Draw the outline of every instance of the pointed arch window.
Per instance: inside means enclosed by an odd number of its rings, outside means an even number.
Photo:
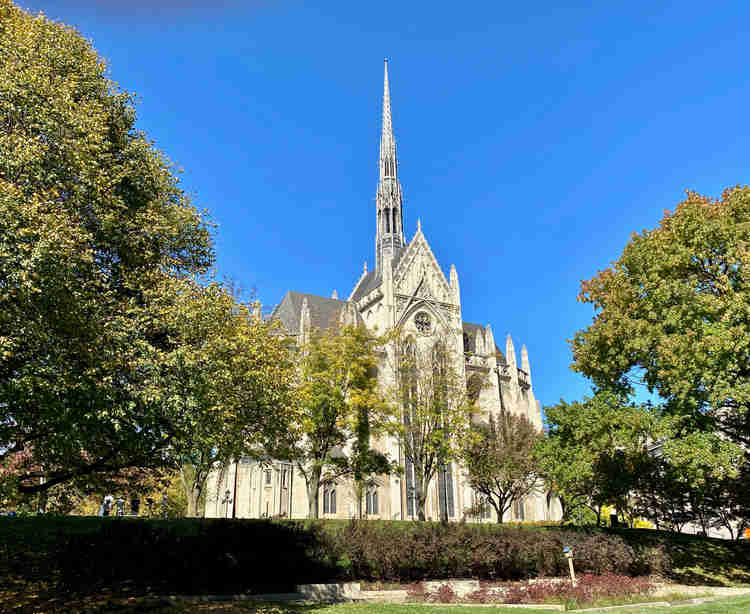
[[[372,483],[368,485],[365,496],[366,498],[366,513],[369,515],[375,515],[379,514],[378,487],[376,483]]]
[[[469,400],[472,404],[476,404],[478,402],[482,389],[484,383],[482,378],[479,374],[475,373],[468,378],[467,383],[467,395]]]
[[[484,495],[475,490],[472,491],[473,505],[473,510],[476,518],[483,519],[491,519],[491,507],[488,498]]]
[[[412,430],[412,415],[416,410],[418,399],[418,386],[416,345],[413,337],[409,336],[403,341],[398,358],[399,374],[403,407],[403,422],[408,438],[413,441],[415,434]],[[407,456],[405,463],[406,517],[414,517],[416,508],[415,472],[412,461]]]
[[[390,233],[390,209],[385,209],[386,227],[386,233]]]
[[[447,463],[440,466],[438,472],[438,503],[441,511],[441,515],[445,517],[455,517],[455,511],[453,485],[453,471],[451,463]]]
[[[329,483],[324,486],[323,497],[323,514],[336,514],[336,485],[332,483]]]

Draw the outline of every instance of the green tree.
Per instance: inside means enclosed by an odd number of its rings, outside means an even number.
[[[667,457],[681,456],[679,464],[711,465],[714,479],[736,471],[735,459],[750,442],[750,187],[728,188],[717,201],[689,192],[673,213],[666,212],[658,228],[633,234],[619,259],[592,279],[582,283],[579,300],[592,305],[597,312],[592,324],[572,338],[574,369],[591,378],[598,386],[629,391],[639,379],[665,401],[665,413],[676,418],[672,428],[676,435],[664,446]]]
[[[445,336],[417,340],[396,329],[391,336],[394,361],[395,385],[389,394],[397,410],[392,430],[397,437],[405,460],[408,486],[413,475],[413,492],[407,492],[407,497],[413,501],[418,520],[426,520],[425,506],[429,485],[440,471],[451,471],[450,462],[461,456],[461,445],[468,433],[474,408],[467,392],[465,378],[454,366],[464,359],[462,354],[458,353],[451,339]],[[442,494],[440,512],[442,522],[448,520],[447,504]]]
[[[462,454],[470,486],[482,496],[495,510],[498,524],[503,522],[503,516],[511,507],[514,502],[518,502],[538,488],[540,482],[537,461],[534,454],[535,448],[542,436],[527,418],[504,411],[496,419],[490,415],[488,424],[476,424],[472,426],[473,436],[468,438]]]
[[[599,390],[591,397],[587,397],[581,402],[567,403],[561,400],[557,405],[545,407],[548,429],[547,436],[536,445],[541,470],[549,489],[557,495],[561,503],[564,519],[569,520],[573,511],[579,506],[589,507],[596,515],[598,525],[601,521],[602,506],[609,504],[631,517],[629,494],[636,476],[640,474],[649,457],[649,443],[660,437],[662,427],[658,414],[651,406],[630,404],[620,395],[607,390]]]
[[[190,434],[184,441],[175,441],[170,451],[179,463],[181,481],[185,489],[188,516],[199,515],[201,500],[209,474],[217,465],[225,465],[244,456],[267,456],[298,416],[294,387],[294,363],[289,340],[281,334],[277,323],[263,321],[257,308],[238,302],[229,288],[217,283],[202,285],[179,280],[174,282],[180,289],[167,301],[162,301],[163,321],[167,323],[172,349],[163,356],[161,377],[153,380],[152,395],[161,395],[169,413],[183,417],[182,430]]]
[[[348,326],[334,326],[325,331],[312,333],[308,343],[299,348],[298,379],[298,399],[301,413],[298,421],[289,430],[287,456],[294,461],[306,483],[310,518],[317,518],[319,514],[319,492],[323,482],[332,482],[343,477],[353,477],[361,482],[368,473],[375,472],[386,472],[391,468],[388,459],[370,448],[370,438],[378,433],[386,407],[377,392],[377,339],[362,327]],[[352,441],[356,442],[351,453],[346,452]]]
[[[711,529],[725,529],[733,539],[739,539],[750,520],[750,492],[746,486],[750,471],[747,459],[741,459],[737,467],[737,476],[726,475],[720,478],[713,477],[714,465],[710,462],[702,466],[695,464],[693,455],[673,455],[674,461],[663,455],[660,446],[655,448],[649,463],[637,475],[631,494],[635,513],[650,520],[658,527],[680,532],[688,522],[700,528],[705,534]],[[680,459],[689,461],[681,464]]]
[[[27,14],[8,0],[0,0],[0,463],[26,451],[32,455],[26,470],[11,475],[21,492],[32,493],[96,472],[113,472],[124,468],[162,465],[177,442],[189,436],[186,424],[155,387],[171,347],[157,301],[174,292],[173,281],[205,274],[214,260],[209,227],[182,191],[168,161],[135,126],[134,97],[106,78],[107,67],[83,37],[67,26]]]
[[[366,403],[356,408],[357,414],[355,430],[355,439],[349,455],[349,464],[353,481],[353,490],[357,503],[357,515],[361,520],[364,516],[363,503],[366,490],[373,476],[386,475],[398,470],[397,464],[392,462],[386,455],[372,448],[373,427],[370,408]],[[382,417],[387,414],[383,410],[385,406],[381,405],[376,415],[380,419],[377,425],[376,432],[380,433],[386,430]]]

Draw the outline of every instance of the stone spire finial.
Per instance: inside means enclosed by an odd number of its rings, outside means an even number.
[[[339,320],[342,325],[347,326],[356,326],[357,322],[357,312],[356,308],[352,302],[347,301],[342,309],[340,313]]]
[[[363,274],[366,274],[368,271],[367,261],[364,261],[363,266]]]
[[[459,294],[460,291],[457,271],[455,265],[451,264],[449,276],[449,282],[452,289],[454,293],[456,299],[460,299]]]
[[[262,319],[262,313],[261,302],[257,299],[253,304],[252,316],[258,320]]]
[[[384,85],[381,138],[379,164],[379,179],[376,197],[376,269],[381,270],[386,259],[392,259],[405,247],[405,241],[403,233],[403,200],[401,186],[398,180],[398,169],[395,139],[393,132],[388,67],[388,61],[385,59],[384,72]]]
[[[301,345],[307,344],[311,327],[311,316],[307,298],[306,296],[303,300],[300,311],[300,330],[299,332]]]
[[[517,391],[518,389],[518,374],[515,350],[512,339],[510,334],[508,334],[506,340],[506,360],[509,370],[509,375],[512,388]]]
[[[331,298],[334,299],[339,299],[338,294],[336,289],[334,289]]]
[[[514,371],[517,367],[516,357],[515,350],[512,339],[510,334],[508,333],[506,340],[506,362],[512,367]]]
[[[475,353],[481,356],[486,355],[485,341],[484,336],[484,332],[482,328],[477,328],[475,332]]]
[[[417,232],[421,232],[422,231],[421,226],[421,218],[418,218],[417,223]]]
[[[531,388],[531,380],[530,363],[526,346],[523,344],[521,352],[521,368],[527,375],[528,383]]]
[[[521,350],[521,368],[528,374],[530,374],[530,366],[527,348],[524,343]]]
[[[384,153],[391,153],[395,156],[395,141],[393,133],[391,109],[388,67],[388,60],[384,59],[384,83],[382,128],[381,141],[381,159]]]
[[[488,354],[494,357],[496,353],[496,347],[493,332],[489,323],[485,328],[485,337],[487,348]]]

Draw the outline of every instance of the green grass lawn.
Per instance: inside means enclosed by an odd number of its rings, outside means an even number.
[[[64,606],[60,609],[27,610],[27,611],[56,613],[66,611],[73,611],[83,614],[108,614],[113,613],[132,614],[143,612],[153,614],[204,614],[208,613],[223,614],[491,614],[549,614],[551,610],[524,608],[491,607],[365,604],[346,604],[311,606],[287,606],[265,605],[261,606],[239,603],[225,603],[169,604],[161,600],[139,600],[129,603],[80,603],[75,605],[75,610],[66,609],[69,605]],[[615,611],[624,614],[747,614],[750,610],[750,596],[724,599],[705,604],[665,607],[653,607],[645,608],[636,606]]]
[[[663,546],[669,555],[672,567],[667,576],[675,582],[682,584],[714,586],[733,586],[750,585],[750,541],[744,539],[737,542],[691,535],[644,529],[612,531],[633,545],[654,546]]]

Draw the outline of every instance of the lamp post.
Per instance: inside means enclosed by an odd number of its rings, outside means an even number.
[[[229,489],[228,488],[225,492],[224,498],[221,502],[221,504],[225,505],[225,520],[228,516],[228,507],[231,502],[232,504],[232,498],[231,500],[230,494],[231,494]]]
[[[576,581],[573,563],[573,551],[571,547],[566,544],[563,548],[563,552],[568,561],[569,568],[572,584],[575,588],[576,585]]]

